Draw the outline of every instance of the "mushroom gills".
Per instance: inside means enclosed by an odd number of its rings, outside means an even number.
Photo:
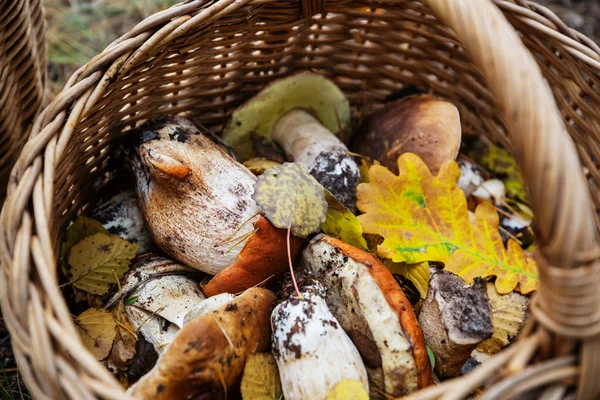
[[[110,306],[120,300],[125,300],[123,294],[131,301],[124,305],[125,314],[135,329],[141,333],[148,342],[152,344],[159,355],[164,351],[165,346],[171,342],[179,329],[183,326],[185,315],[205,298],[200,289],[197,282],[183,274],[197,271],[167,258],[153,254],[149,254],[139,258],[132,268],[121,278],[121,291],[115,294],[107,304]]]
[[[329,391],[339,382],[346,379],[359,381],[368,392],[368,380],[365,367],[358,351],[339,323],[329,310],[324,298],[326,289],[316,281],[302,287],[300,298],[295,293],[275,307],[271,316],[272,334],[272,348],[279,370],[283,392],[286,400],[325,399]]]
[[[272,137],[284,150],[288,158],[305,166],[311,175],[335,196],[343,205],[354,213],[356,212],[356,188],[360,182],[360,173],[357,163],[349,153],[348,149],[342,141],[323,126],[313,115],[302,109],[292,109],[279,118],[273,126]]]
[[[380,398],[381,394],[375,388],[393,396],[401,396],[412,392],[431,384],[431,373],[424,341],[410,304],[391,274],[383,265],[367,253],[327,236],[321,236],[314,239],[303,253],[303,266],[327,287],[327,302],[330,310],[353,340],[364,360],[368,371],[372,398]]]

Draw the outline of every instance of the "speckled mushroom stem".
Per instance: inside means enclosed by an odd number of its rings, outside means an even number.
[[[356,213],[356,188],[360,181],[360,172],[356,163],[343,142],[333,134],[308,112],[302,109],[293,109],[282,116],[274,125],[271,133],[272,137],[284,150],[288,158],[305,166],[311,175],[333,194],[344,206]]]
[[[358,380],[368,392],[368,382],[367,373],[359,352],[334,316],[330,312],[324,298],[326,289],[319,283],[314,281],[301,287],[301,295],[293,294],[274,309],[271,318],[272,334],[272,348],[279,370],[283,392],[286,400],[325,399],[335,384],[345,379]]]

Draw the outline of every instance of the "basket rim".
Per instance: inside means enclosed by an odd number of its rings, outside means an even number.
[[[108,84],[104,77],[129,68],[145,54],[145,46],[149,43],[154,44],[184,35],[199,19],[207,24],[245,5],[272,3],[278,0],[248,0],[212,2],[208,0],[194,0],[186,3],[181,3],[146,19],[113,43],[73,74],[62,91],[43,111],[36,120],[31,136],[12,171],[9,189],[9,198],[2,209],[1,220],[7,224],[0,233],[0,257],[6,271],[12,264],[13,252],[18,242],[17,233],[36,227],[38,236],[30,251],[38,255],[51,253],[52,245],[48,228],[49,221],[36,220],[37,213],[48,215],[52,206],[51,195],[45,193],[39,176],[43,168],[54,168],[53,161],[42,161],[42,155],[64,150],[68,140],[57,142],[59,128],[64,127],[84,114],[101,95]],[[519,1],[522,5],[502,0],[492,0],[501,10],[522,15],[523,19],[533,18],[535,28],[544,31],[548,29],[558,32],[554,36],[580,61],[600,72],[600,48],[585,36],[567,27],[553,14],[530,1]],[[97,393],[118,390],[117,386],[110,384],[114,378],[107,373],[95,373],[95,381],[87,382]],[[8,311],[9,328],[12,334],[19,335],[19,324],[7,302],[2,302],[2,308]],[[55,333],[61,330],[61,314],[48,324],[48,329]],[[34,215],[30,215],[25,206],[32,197],[39,200],[34,207]],[[78,354],[75,361],[88,365],[96,362],[87,356]],[[3,281],[0,285],[2,297],[6,295],[7,283]],[[84,93],[90,92],[86,102],[79,101]],[[44,288],[55,295],[60,295],[58,289]],[[36,382],[31,374],[25,381]],[[98,388],[99,384],[108,384],[105,389]],[[71,349],[78,350],[76,342]],[[72,107],[69,115],[66,111]],[[537,15],[534,19],[531,13]]]

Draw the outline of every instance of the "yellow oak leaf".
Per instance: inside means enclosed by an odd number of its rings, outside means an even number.
[[[279,400],[282,396],[282,389],[277,366],[274,357],[268,353],[251,354],[247,359],[241,383],[241,392],[243,400]]]
[[[348,379],[340,380],[327,395],[326,400],[369,400],[369,395],[362,383],[356,380]]]
[[[517,243],[510,239],[506,249],[498,232],[499,218],[494,206],[484,202],[475,210],[475,225],[469,221],[467,203],[464,194],[456,185],[461,170],[454,161],[444,163],[436,177],[432,175],[424,162],[415,154],[405,153],[398,159],[399,175],[395,175],[383,166],[373,165],[369,171],[370,183],[363,183],[358,186],[358,207],[364,214],[358,217],[366,234],[379,234],[385,239],[378,249],[379,256],[398,262],[413,264],[425,261],[435,261],[444,263],[446,269],[460,276],[471,285],[475,277],[489,278],[496,276],[495,286],[498,293],[505,294],[516,288],[524,294],[536,290],[539,279],[534,261],[525,257],[524,253]]]
[[[109,354],[112,348],[117,332],[117,324],[111,312],[103,309],[94,308],[90,308],[78,316],[76,320],[76,325],[81,339],[84,345],[94,356],[99,361],[104,360]]]
[[[527,313],[529,302],[529,298],[518,293],[512,292],[505,295],[501,295],[496,292],[493,284],[488,283],[487,288],[487,292],[492,310],[492,321],[494,328],[493,336],[477,346],[477,350],[485,353],[492,354],[496,353],[509,344],[511,339],[517,336],[527,319]]]

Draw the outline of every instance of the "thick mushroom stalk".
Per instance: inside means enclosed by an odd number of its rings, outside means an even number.
[[[347,208],[356,212],[356,187],[360,181],[358,166],[350,155],[345,144],[332,133],[349,131],[350,109],[349,104],[343,93],[332,81],[323,76],[309,72],[302,72],[297,74],[277,80],[265,88],[257,95],[234,111],[222,134],[224,140],[234,148],[239,158],[245,160],[252,155],[251,137],[255,135],[268,142],[274,141],[283,147],[289,160],[300,163]]]
[[[175,399],[193,399],[208,395],[207,399],[225,397],[228,389],[234,385],[242,375],[247,357],[251,354],[265,351],[268,347],[271,330],[269,320],[273,306],[274,296],[272,292],[261,288],[250,288],[243,294],[221,306],[216,310],[195,318],[186,323],[166,350],[152,370],[128,390],[133,397],[140,399],[166,400]]]
[[[283,392],[286,400],[325,399],[329,391],[341,380],[347,379],[360,381],[368,392],[368,379],[364,364],[356,348],[336,319],[330,312],[324,299],[325,293],[324,287],[316,281],[302,287],[301,298],[294,294],[274,308],[271,318],[272,334],[272,349],[278,366]]]
[[[422,328],[426,343],[430,346],[435,356],[435,371],[441,377],[450,377],[457,376],[460,372],[461,368],[477,345],[492,336],[494,329],[492,322],[492,310],[486,292],[486,282],[478,278],[472,286],[467,284],[458,276],[447,271],[441,270],[432,273],[427,294],[419,315],[419,321]]]
[[[299,109],[293,109],[285,114],[273,125],[272,136],[273,140],[282,146],[288,158],[305,166],[311,175],[334,195],[344,206],[356,213],[356,188],[360,182],[360,173],[356,163],[345,144],[322,125],[318,120],[305,110]]]
[[[395,397],[407,394],[432,384],[431,369],[422,333],[410,304],[399,285],[386,267],[379,261],[369,254],[332,237],[321,236],[314,239],[303,253],[303,264],[321,282],[328,288],[326,300],[329,308],[356,345],[366,365],[370,381],[372,398],[380,398],[380,393],[375,388]]]
[[[195,281],[185,274],[198,273],[193,269],[182,265],[167,258],[152,254],[148,254],[140,257],[136,263],[121,279],[121,291],[115,294],[107,304],[107,308],[112,307],[117,301],[130,299],[124,306],[125,314],[128,318],[137,332],[141,333],[148,342],[152,344],[159,355],[163,353],[167,345],[172,342],[175,336],[184,323],[184,317],[199,303],[205,298]]]
[[[206,289],[208,296],[225,292],[238,293],[269,278],[287,270],[286,230],[274,228],[260,213],[260,209],[251,197],[256,177],[246,168],[234,160],[207,137],[200,133],[191,122],[181,117],[167,117],[159,120],[149,122],[130,133],[130,144],[122,149],[135,178],[138,201],[147,227],[155,243],[170,256],[196,269],[216,276]],[[291,248],[292,256],[297,254],[301,240],[294,237]]]

